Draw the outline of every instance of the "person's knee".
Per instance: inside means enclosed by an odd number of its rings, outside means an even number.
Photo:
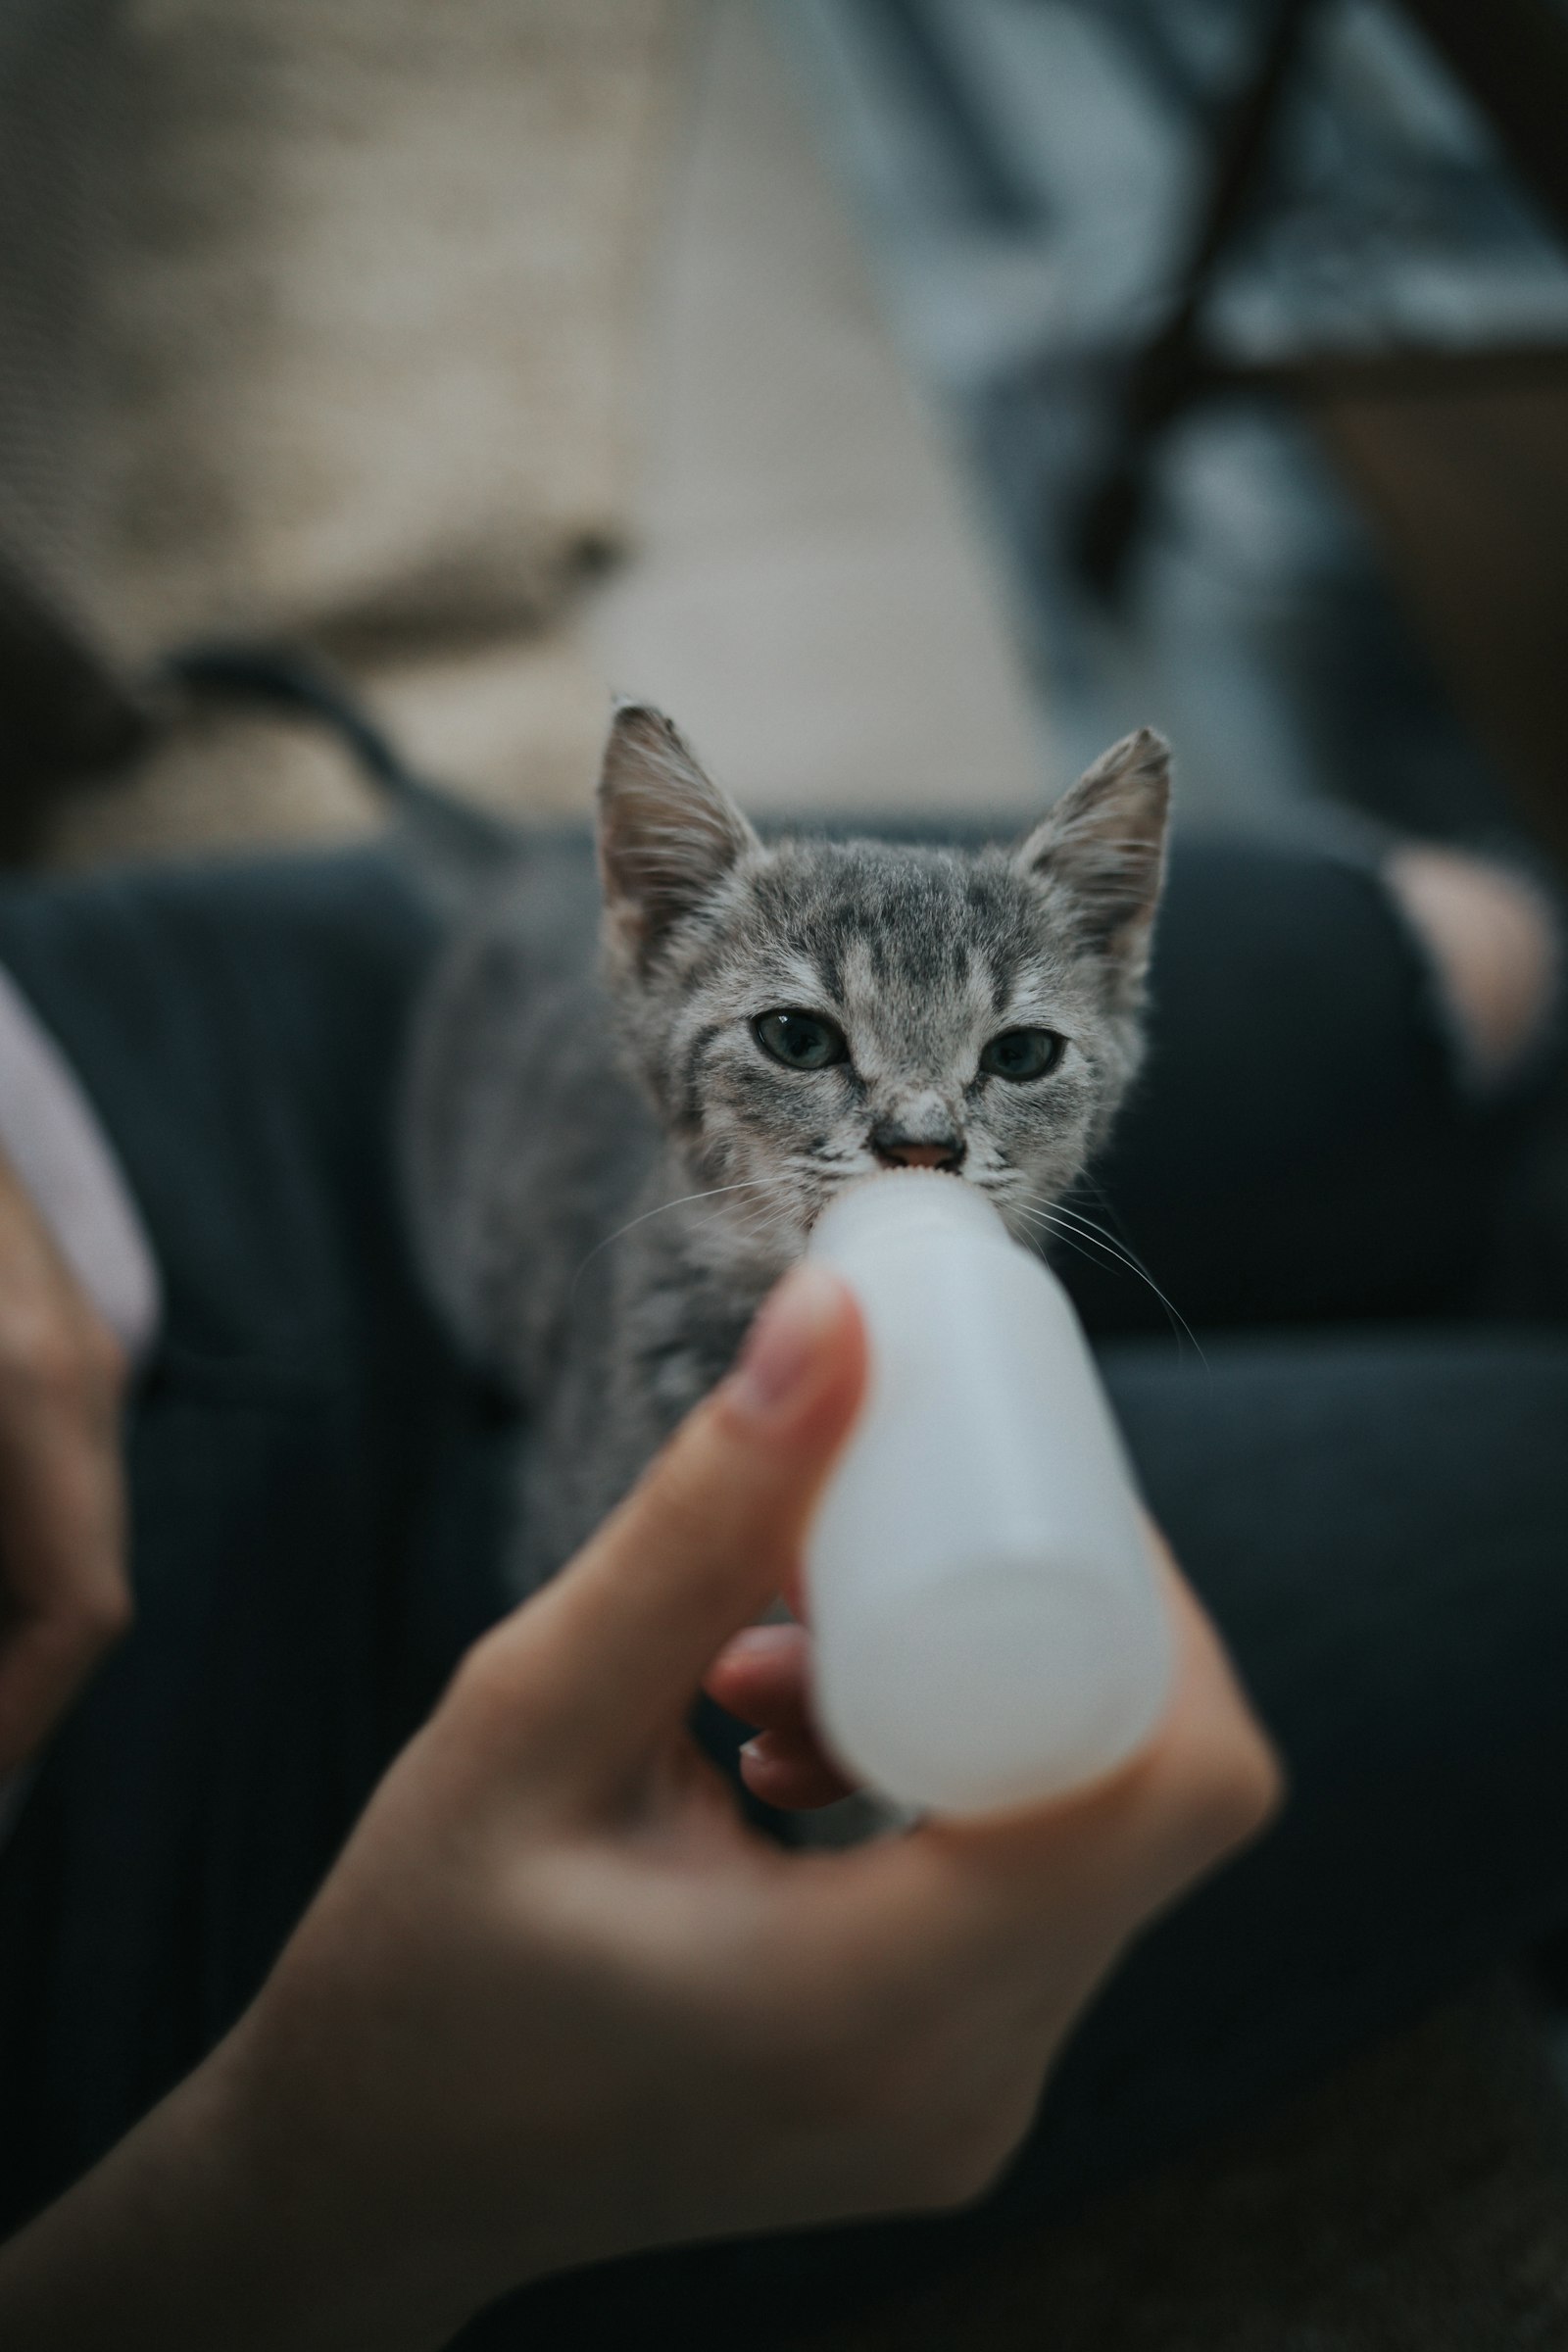
[[[1512,1077],[1543,1039],[1555,1008],[1562,961],[1561,927],[1547,895],[1524,873],[1476,856],[1427,844],[1408,843],[1391,853],[1384,867],[1387,882],[1404,916],[1427,949],[1470,1079],[1490,1090]]]

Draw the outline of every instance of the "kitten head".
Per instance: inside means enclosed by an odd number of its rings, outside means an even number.
[[[599,790],[599,836],[607,971],[627,1053],[696,1191],[710,1191],[720,1227],[770,1267],[797,1255],[817,1214],[840,1187],[887,1166],[944,1167],[986,1193],[1020,1234],[1072,1184],[1107,1129],[1141,1056],[1140,1007],[1162,868],[1169,788],[1168,749],[1147,729],[1107,751],[1017,847],[969,853],[860,841],[760,840],[729,797],[706,776],[667,718],[644,705],[616,710]]]

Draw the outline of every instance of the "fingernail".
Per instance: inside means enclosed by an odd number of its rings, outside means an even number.
[[[791,1625],[782,1621],[757,1624],[742,1629],[731,1637],[725,1647],[724,1656],[731,1659],[737,1652],[750,1651],[765,1655],[776,1647],[780,1633],[789,1634],[794,1630]]]
[[[805,1263],[792,1270],[765,1300],[753,1323],[729,1386],[730,1401],[743,1412],[761,1419],[779,1413],[811,1379],[824,1339],[840,1318],[843,1288],[838,1278],[821,1265]]]

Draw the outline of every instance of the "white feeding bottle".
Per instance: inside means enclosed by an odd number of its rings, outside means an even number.
[[[977,1190],[950,1174],[909,1170],[873,1178],[842,1195],[817,1220],[809,1252],[837,1269],[858,1299],[870,1339],[870,1378],[863,1411],[825,1492],[806,1551],[819,1724],[838,1759],[873,1789],[908,1805],[960,1814],[1044,1798],[1104,1774],[1148,1740],[1162,1713],[1172,1674],[1172,1636],[1118,1435],[1075,1312],[1054,1274],[1011,1239],[998,1213]]]

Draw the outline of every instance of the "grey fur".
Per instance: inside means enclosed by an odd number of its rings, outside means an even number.
[[[880,1165],[871,1138],[962,1149],[961,1177],[982,1187],[1024,1239],[1036,1233],[1025,1212],[1059,1200],[1103,1138],[1138,1065],[1149,938],[1161,879],[1168,797],[1167,747],[1147,729],[1109,750],[1016,849],[956,850],[798,839],[763,844],[657,710],[625,705],[614,714],[600,790],[601,954],[594,971],[592,905],[568,866],[537,865],[460,938],[426,1004],[416,1042],[408,1107],[408,1160],[416,1233],[434,1290],[465,1344],[532,1408],[516,1584],[526,1590],[556,1569],[627,1489],[684,1412],[728,1367],[760,1298],[804,1247],[815,1216],[837,1190]],[[806,1074],[768,1060],[752,1031],[757,1016],[783,1006],[831,1015],[849,1042],[847,1062]],[[1045,1026],[1069,1040],[1057,1069],[1026,1084],[980,1074],[977,1057],[989,1038],[1017,1026]]]

